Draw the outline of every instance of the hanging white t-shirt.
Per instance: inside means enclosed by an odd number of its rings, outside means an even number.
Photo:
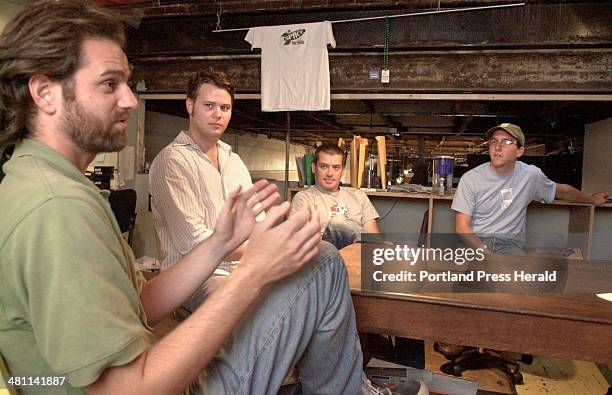
[[[262,111],[286,111],[299,110],[314,111],[330,109],[330,79],[327,47],[329,43],[332,47],[336,45],[330,21],[323,22],[275,26],[267,26],[251,28],[244,39],[251,44],[251,48],[261,48],[261,95]]]

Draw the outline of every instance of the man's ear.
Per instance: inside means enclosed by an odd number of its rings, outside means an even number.
[[[525,148],[523,147],[521,147],[517,149],[516,158],[517,158],[521,157],[524,153],[525,152]]]
[[[187,98],[186,101],[186,108],[189,115],[191,118],[193,111],[194,103],[193,99],[189,98]]]
[[[312,173],[314,174],[316,170],[316,164],[317,163],[313,162],[311,164]]]
[[[28,86],[30,94],[36,106],[42,111],[50,115],[54,114],[57,110],[58,106],[61,102],[62,98],[61,93],[61,87],[59,83],[50,80],[47,76],[40,74],[35,74],[29,78]]]

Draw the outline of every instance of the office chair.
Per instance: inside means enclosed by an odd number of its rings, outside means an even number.
[[[418,339],[406,338],[397,336],[395,339],[395,346],[394,350],[395,354],[395,359],[397,363],[419,369],[425,369],[425,341]],[[428,232],[429,210],[425,210],[423,216],[421,226],[419,232],[418,247],[429,247],[430,238]]]
[[[434,350],[442,355],[449,361],[441,366],[440,369],[443,373],[455,376],[461,376],[464,371],[491,368],[498,368],[507,374],[513,384],[519,385],[524,383],[523,377],[519,370],[520,369],[519,360],[527,365],[533,363],[533,356],[529,354],[522,354],[498,351],[489,349],[480,349],[476,347],[447,344],[436,342],[434,345]]]
[[[524,384],[523,377],[520,371],[519,361],[530,365],[533,361],[533,356],[527,354],[523,354],[492,349],[437,342],[434,345],[434,350],[442,355],[449,361],[441,366],[440,369],[443,373],[456,376],[461,376],[464,371],[481,369],[496,368],[505,373],[513,384],[518,385]],[[493,292],[495,288],[490,289],[485,285],[480,283],[476,284],[471,283],[455,282],[456,291],[462,290],[469,292],[473,292],[478,289],[481,292]]]
[[[109,202],[122,233],[128,232],[128,243],[131,247],[136,219],[136,208],[137,194],[135,190],[131,189],[125,189],[123,190],[119,190],[111,191],[109,198]]]

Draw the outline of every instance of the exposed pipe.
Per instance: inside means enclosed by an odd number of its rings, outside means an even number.
[[[348,19],[331,21],[332,24],[337,23],[342,23],[364,21],[388,18],[393,18],[428,15],[436,14],[453,13],[471,11],[476,11],[488,9],[505,8],[520,6],[524,6],[526,3],[516,3],[512,4],[496,5],[489,6],[473,7],[444,10],[427,11],[423,12],[383,16]],[[232,29],[216,29],[211,32],[222,32],[241,31],[248,30],[251,28],[234,28]]]

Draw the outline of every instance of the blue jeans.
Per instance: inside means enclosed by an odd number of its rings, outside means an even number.
[[[508,255],[521,256],[525,256],[526,254],[522,248],[522,243],[519,241],[511,239],[505,239],[493,236],[488,236],[484,237],[481,237],[481,239],[487,246],[491,251],[499,254]]]
[[[276,394],[286,374],[294,364],[298,364],[303,394],[361,394],[362,355],[355,324],[354,309],[351,300],[346,271],[342,259],[335,248],[328,243],[322,242],[316,259],[294,275],[270,287],[228,338],[220,351],[200,375],[198,394]]]
[[[322,239],[331,243],[339,250],[351,244],[361,242],[363,233],[370,233],[363,226],[356,222],[351,220],[345,220],[341,221],[335,220],[330,220],[326,225],[322,235]]]

